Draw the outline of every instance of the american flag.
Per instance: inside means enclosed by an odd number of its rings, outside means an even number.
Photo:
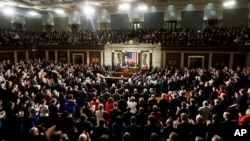
[[[127,52],[127,55],[124,57],[126,57],[125,59],[126,61],[126,58],[128,63],[133,62],[134,64],[138,64],[138,56],[137,52]]]

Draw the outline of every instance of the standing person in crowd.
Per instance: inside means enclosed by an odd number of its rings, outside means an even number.
[[[248,108],[245,113],[245,115],[241,115],[240,113],[238,120],[238,124],[241,125],[250,125],[250,108]]]
[[[155,123],[155,120],[153,115],[149,115],[148,118],[148,123],[149,124],[145,125],[144,130],[144,135],[145,141],[150,141],[150,136],[152,133],[156,133],[159,137],[160,135],[160,128],[161,128],[159,124]]]
[[[112,128],[112,139],[115,141],[121,141],[125,132],[126,128],[126,126],[123,121],[121,116],[118,116],[115,123],[113,123]]]
[[[121,116],[122,114],[121,110],[118,109],[118,103],[116,102],[114,102],[114,109],[113,109],[109,112],[110,124],[109,126],[112,126],[113,122],[114,124],[118,116]]]
[[[95,126],[93,130],[93,132],[91,136],[92,136],[93,141],[98,141],[102,136],[106,136],[107,138],[111,138],[110,132],[109,128],[105,126],[105,121],[102,117],[99,121],[99,125],[98,123],[99,126]]]
[[[105,110],[108,114],[114,107],[114,99],[111,97],[109,97],[107,102],[105,104]]]
[[[103,104],[99,104],[98,107],[98,109],[95,113],[96,119],[96,123],[98,127],[99,125],[99,120],[103,118],[104,118],[105,122],[105,124],[107,127],[109,123],[108,118],[108,114],[105,110],[104,112],[104,105]]]
[[[177,126],[177,132],[179,136],[179,140],[182,141],[191,141],[191,139],[192,125],[189,123],[187,115],[188,114],[182,113],[180,117],[180,120],[178,125]]]
[[[144,141],[143,128],[139,125],[135,124],[137,123],[137,120],[135,116],[132,116],[130,120],[131,123],[132,124],[126,127],[126,132],[130,133],[132,140],[133,141]]]
[[[131,109],[131,111],[130,112],[134,114],[137,112],[137,108],[136,110],[137,104],[136,100],[134,96],[130,96],[132,97],[128,99],[127,104]]]
[[[74,116],[76,114],[76,110],[77,104],[75,99],[74,98],[73,94],[69,94],[68,96],[67,103],[67,111]]]

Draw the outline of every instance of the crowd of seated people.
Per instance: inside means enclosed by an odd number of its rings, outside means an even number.
[[[137,141],[170,141],[174,140],[179,141],[194,141],[199,140],[204,141],[229,140],[232,131],[236,125],[250,125],[250,81],[249,77],[250,73],[250,67],[231,69],[226,67],[221,70],[213,68],[206,69],[176,68],[171,67],[161,68],[156,67],[146,71],[140,71],[130,78],[120,78],[117,80],[113,78],[105,77],[106,70],[106,66],[90,65],[76,65],[64,64],[51,61],[31,60],[14,63],[5,60],[0,63],[0,140],[15,141],[19,140],[30,141]]]
[[[62,31],[44,32],[21,31],[9,29],[1,28],[0,31],[0,45],[31,45],[35,44],[40,45],[101,45],[117,43],[126,44],[132,39],[136,39],[136,43],[150,44],[171,45],[180,45],[184,46],[189,45],[233,45],[237,44],[244,45],[250,45],[249,36],[249,28],[243,26],[241,27],[221,27],[213,26],[211,27],[207,27],[202,30],[193,29],[189,28],[177,28],[173,30],[165,29],[149,29],[127,30],[98,30],[94,31],[84,30],[80,30],[75,33]]]

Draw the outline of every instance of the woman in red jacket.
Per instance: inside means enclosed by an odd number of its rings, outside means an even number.
[[[114,109],[114,101],[113,97],[109,97],[108,100],[105,105],[105,111],[109,113],[110,111],[110,110]]]
[[[246,111],[246,114],[244,115],[240,115],[238,119],[239,126],[240,125],[250,125],[250,109],[249,107]]]

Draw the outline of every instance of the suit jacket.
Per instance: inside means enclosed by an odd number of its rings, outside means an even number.
[[[129,132],[130,133],[132,137],[132,141],[144,141],[144,136],[143,138],[144,133],[143,135],[143,130],[141,126],[139,125],[131,125],[126,127],[126,132]]]
[[[191,129],[192,125],[190,123],[186,122],[184,122],[180,123],[177,127],[177,131],[179,136],[179,140],[182,141],[191,141],[191,131],[192,127]]]
[[[158,134],[159,137],[160,135],[160,126],[157,124],[147,124],[149,125],[145,125],[144,129],[145,141],[149,141],[150,139],[151,134],[154,132]]]
[[[192,125],[193,128],[192,129],[193,136],[194,140],[197,136],[203,137],[205,140],[206,134],[206,124],[202,122],[199,122]]]
[[[207,125],[207,141],[210,141],[211,139],[214,135],[218,135],[221,136],[222,128],[222,126],[220,122],[213,122]]]
[[[118,115],[122,115],[122,114],[121,110],[117,109],[113,109],[109,112],[109,116],[111,124],[115,123],[116,119]]]

